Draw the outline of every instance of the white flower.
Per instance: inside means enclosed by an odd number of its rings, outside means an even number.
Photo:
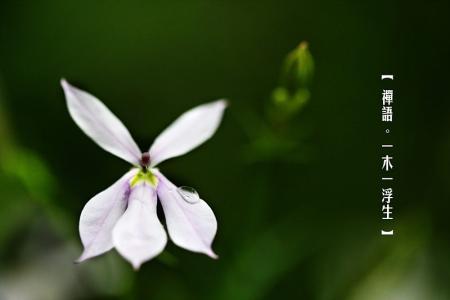
[[[79,230],[84,250],[78,262],[100,255],[114,248],[137,269],[146,261],[151,259],[163,251],[167,241],[167,235],[156,214],[157,198],[161,202],[170,239],[178,246],[194,252],[204,253],[213,258],[217,258],[211,247],[217,228],[217,222],[213,212],[204,200],[198,199],[193,203],[183,198],[183,192],[165,177],[155,166],[164,160],[185,154],[210,138],[215,132],[221,121],[224,110],[227,106],[226,101],[220,100],[195,107],[183,114],[156,138],[148,152],[142,153],[125,126],[102,102],[90,94],[72,86],[64,78],[61,82],[70,114],[77,125],[103,149],[131,163],[134,167],[110,187],[93,197],[85,206],[80,217]]]

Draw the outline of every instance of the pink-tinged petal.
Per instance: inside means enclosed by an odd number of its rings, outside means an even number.
[[[146,183],[140,183],[133,187],[130,195],[127,209],[116,225],[113,231],[113,240],[116,250],[133,265],[134,269],[139,269],[140,265],[158,255],[164,248],[167,242],[167,236],[165,231],[157,216],[157,198],[155,190]]]
[[[69,112],[76,124],[82,129],[84,133],[97,143],[101,147],[105,150],[135,165],[139,165],[141,153],[139,148],[124,125],[102,102],[92,95],[73,86],[63,79],[61,82],[64,91]]]
[[[114,227],[126,209],[129,192],[131,178],[138,172],[136,168],[126,174],[110,187],[93,197],[85,206],[81,213],[79,225],[80,236],[84,247],[84,252],[77,261],[81,262],[85,260],[104,253],[113,248],[112,232]]]
[[[200,199],[194,203],[186,202],[179,193],[176,186],[163,176],[160,172],[156,171],[159,182],[157,192],[164,211],[169,235],[172,241],[178,246],[194,252],[204,253],[213,258],[218,258],[211,248],[211,246],[217,230],[217,221],[213,212],[206,202]]]
[[[192,150],[210,138],[216,131],[220,123],[227,104],[226,100],[220,100],[213,102],[198,106],[184,113],[177,119],[156,138],[150,149],[151,166],[155,166],[159,163],[170,158],[182,155]]]

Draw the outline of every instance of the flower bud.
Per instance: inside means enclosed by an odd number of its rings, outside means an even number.
[[[309,51],[307,42],[303,42],[291,52],[290,52],[286,58],[284,63],[279,86],[275,88],[272,94],[272,108],[270,113],[274,119],[279,121],[287,119],[296,113],[297,113],[306,105],[310,98],[309,86],[311,83],[314,71],[314,62],[311,54]]]
[[[292,89],[307,88],[311,81],[313,76],[314,70],[314,62],[311,54],[309,51],[307,42],[301,42],[299,46],[289,53],[286,59],[284,64],[284,68],[282,76],[282,84],[286,85],[293,93]]]

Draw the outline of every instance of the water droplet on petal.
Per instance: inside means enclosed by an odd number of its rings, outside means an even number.
[[[198,193],[194,188],[186,186],[181,186],[177,188],[177,190],[180,195],[187,203],[194,204],[200,201],[200,198]]]

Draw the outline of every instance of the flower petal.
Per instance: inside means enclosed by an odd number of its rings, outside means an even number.
[[[185,154],[198,146],[210,138],[214,134],[220,123],[223,115],[223,112],[227,105],[226,100],[220,100],[213,102],[198,106],[184,113],[177,119],[157,137],[150,149],[151,166],[155,166],[159,163],[167,159]]]
[[[81,213],[79,225],[80,236],[84,247],[84,252],[77,261],[78,263],[108,251],[113,248],[112,236],[112,232],[115,225],[125,211],[129,193],[129,180],[136,174],[137,170],[135,169],[126,174],[110,187],[95,196],[86,204]]]
[[[172,241],[178,246],[194,252],[204,253],[213,258],[218,258],[211,248],[211,246],[217,230],[217,221],[213,212],[206,202],[200,199],[195,203],[189,203],[185,201],[177,191],[177,187],[166,178],[159,172],[159,171],[155,171],[159,181],[157,192],[164,211],[169,235]]]
[[[157,206],[157,199],[155,190],[150,186],[145,183],[141,183],[132,188],[127,209],[113,230],[113,237],[114,245],[118,252],[133,265],[134,269],[138,269],[142,263],[158,255],[164,248],[167,242],[167,235],[162,225],[158,219],[156,210]]]
[[[74,121],[83,131],[87,135],[97,143],[101,147],[105,150],[133,164],[138,165],[140,160],[141,152],[139,148],[122,122],[99,100],[92,95],[73,86],[63,79],[61,82],[64,91],[69,112]]]

